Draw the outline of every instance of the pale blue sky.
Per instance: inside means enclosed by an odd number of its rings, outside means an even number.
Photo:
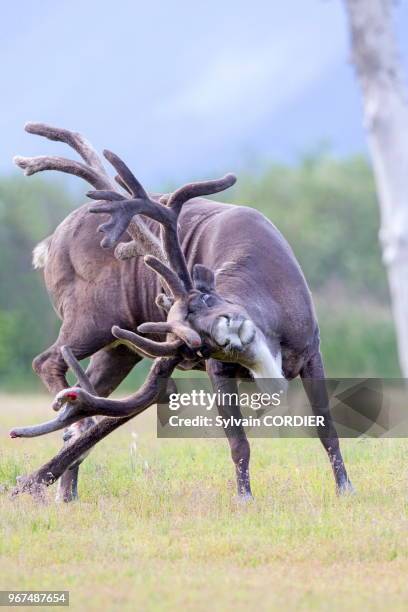
[[[99,148],[110,148],[125,158],[148,189],[158,188],[162,182],[206,177],[218,172],[239,170],[252,158],[292,161],[324,140],[330,141],[336,154],[342,155],[365,150],[359,95],[353,71],[348,61],[349,55],[345,17],[341,0],[234,0],[191,2],[183,0],[140,2],[129,0],[65,0],[22,1],[2,6],[2,33],[0,44],[2,63],[2,112],[0,118],[0,171],[12,172],[12,155],[63,151],[62,146],[25,134],[22,125],[28,120],[42,121],[81,131]],[[402,0],[394,11],[404,64],[408,67],[408,3]]]

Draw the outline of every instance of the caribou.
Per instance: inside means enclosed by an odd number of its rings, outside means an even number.
[[[291,248],[275,226],[259,212],[250,207],[227,204],[204,198],[231,187],[237,179],[231,173],[217,180],[190,183],[169,194],[148,194],[125,163],[114,153],[104,150],[104,156],[116,170],[116,185],[106,171],[102,159],[80,134],[38,123],[28,123],[26,131],[68,144],[81,156],[83,162],[54,156],[16,157],[15,162],[28,175],[51,169],[79,176],[94,188],[87,195],[92,201],[73,211],[46,240],[34,249],[34,266],[44,268],[45,284],[62,323],[56,342],[32,361],[34,369],[54,397],[53,407],[58,416],[44,423],[11,430],[10,437],[32,437],[65,428],[63,448],[54,458],[17,484],[16,493],[59,481],[58,498],[68,502],[77,496],[78,465],[97,442],[130,419],[150,407],[171,385],[174,368],[206,370],[215,390],[237,395],[240,378],[251,378],[262,385],[265,380],[301,378],[314,414],[325,417],[323,426],[318,427],[318,435],[328,455],[339,495],[354,491],[341,455],[338,436],[330,413],[320,346],[319,329],[309,287]],[[238,401],[230,405],[218,404],[218,412],[230,422],[225,431],[236,473],[238,497],[243,500],[252,499],[249,470],[250,448],[244,428],[239,424],[241,413]],[[109,395],[144,357],[154,359],[146,380],[135,393],[124,399],[109,399]],[[78,379],[74,387],[70,387],[65,375],[70,367]],[[78,362],[88,357],[92,357],[86,373]],[[104,234],[101,243],[97,232]]]

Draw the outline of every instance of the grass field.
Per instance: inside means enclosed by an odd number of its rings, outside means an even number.
[[[0,483],[4,486],[0,495],[0,589],[69,589],[72,610],[251,610],[406,610],[408,606],[408,483],[407,462],[408,440],[343,440],[344,457],[359,495],[337,500],[328,462],[317,440],[252,440],[252,483],[256,501],[245,508],[236,503],[233,470],[226,443],[222,440],[178,441],[156,440],[154,411],[138,418],[101,443],[84,465],[80,485],[80,501],[70,505],[56,505],[53,500],[54,490],[48,489],[49,498],[43,504],[25,496],[12,501],[8,490],[17,475],[31,470],[56,451],[60,444],[58,435],[29,440],[8,440],[7,431],[13,425],[26,424],[49,416],[49,402],[46,396],[0,396]]]

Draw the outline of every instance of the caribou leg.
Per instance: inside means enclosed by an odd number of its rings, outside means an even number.
[[[228,426],[225,430],[230,447],[232,459],[235,465],[238,495],[240,500],[247,501],[252,499],[249,470],[250,448],[243,426],[233,425],[235,426]],[[206,363],[207,371],[211,381],[214,391],[226,394],[238,394],[237,376],[237,370],[240,366],[230,363],[225,363],[217,361],[213,359],[209,359]],[[218,405],[219,414],[224,418],[234,417],[236,419],[243,419],[238,402],[226,401]]]
[[[111,394],[120,384],[133,368],[142,358],[134,352],[130,351],[124,344],[113,348],[106,348],[99,351],[91,357],[91,361],[86,373],[92,386],[100,397],[105,397]],[[78,498],[79,461],[64,472],[58,482],[58,486],[56,496],[56,501],[60,501],[69,502]],[[80,435],[95,424],[95,417],[93,418],[86,418],[75,423],[65,430],[63,438],[65,444],[70,443],[79,438]]]
[[[33,368],[42,381],[53,396],[63,389],[69,387],[66,377],[68,367],[61,353],[61,347],[65,345],[71,349],[77,359],[81,360],[89,357],[108,345],[114,340],[110,331],[110,327],[106,321],[100,321],[93,319],[91,324],[80,317],[73,319],[69,316],[63,323],[56,342],[48,349],[35,358],[33,362]]]
[[[96,325],[86,328],[76,320],[67,320],[63,323],[57,340],[52,346],[34,359],[32,367],[50,392],[54,395],[69,386],[66,376],[68,367],[61,353],[61,347],[66,344],[79,360],[93,355],[88,372],[92,384],[99,395],[104,396],[109,395],[121,382],[140,358],[137,354],[133,353],[123,346],[112,349],[102,349],[112,340],[109,334],[101,333],[100,329],[106,329],[106,325],[102,325],[97,329]],[[75,498],[75,491],[77,491],[78,467],[74,465],[62,475],[58,488],[56,499],[68,502]],[[95,423],[93,418],[85,418],[66,429],[64,433],[64,444],[75,439]]]
[[[325,375],[323,363],[320,350],[309,359],[300,373],[305,391],[309,399],[313,412],[317,416],[323,416],[325,425],[318,428],[318,435],[328,455],[334,475],[336,486],[336,490],[339,495],[349,493],[353,493],[354,489],[346,471],[340,448],[338,435],[329,408],[329,400],[326,385],[324,381]]]
[[[73,466],[65,471],[62,475],[58,482],[58,486],[57,491],[55,498],[56,502],[63,502],[68,503],[78,499],[78,489],[79,467],[79,462]]]
[[[122,418],[105,418],[91,427],[88,431],[84,432],[78,439],[62,447],[58,454],[38,469],[27,476],[20,477],[16,486],[12,492],[13,497],[21,493],[26,492],[34,494],[43,486],[49,486],[55,483],[71,465],[80,460],[83,455],[91,450],[95,444],[133,417],[133,415]]]

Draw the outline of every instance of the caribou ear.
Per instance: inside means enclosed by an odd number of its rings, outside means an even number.
[[[212,270],[211,270],[202,264],[195,264],[193,268],[193,281],[195,289],[205,292],[207,291],[209,292],[215,290],[215,276]]]

